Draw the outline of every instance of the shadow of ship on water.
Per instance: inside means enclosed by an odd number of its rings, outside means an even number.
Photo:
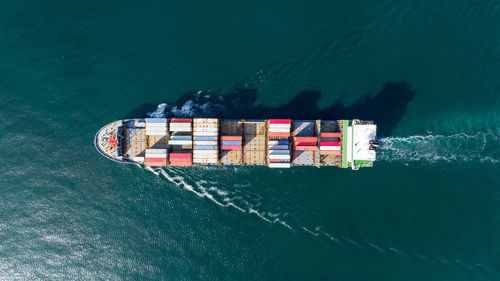
[[[344,96],[338,99],[328,107],[321,109],[317,107],[322,94],[320,90],[307,90],[301,92],[285,105],[274,107],[256,104],[257,96],[257,89],[237,89],[226,95],[218,95],[213,93],[195,92],[189,92],[185,94],[173,104],[167,104],[164,112],[166,117],[214,117],[224,119],[253,119],[288,118],[300,120],[319,119],[327,120],[350,119],[373,120],[378,126],[378,133],[379,137],[388,136],[404,115],[408,106],[415,94],[406,82],[396,82],[388,81],[380,92],[374,95],[366,94],[350,105],[344,105]],[[126,118],[134,118],[143,117],[157,108],[157,104],[144,104],[130,112]]]

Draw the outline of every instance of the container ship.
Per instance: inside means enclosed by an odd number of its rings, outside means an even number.
[[[356,169],[363,167],[372,167],[375,160],[378,147],[376,136],[376,125],[373,121],[349,120],[312,120],[266,119],[259,120],[203,118],[144,118],[142,119],[126,119],[113,122],[101,128],[95,136],[95,146],[99,153],[111,160],[122,163],[137,164],[154,167],[175,166],[219,165],[261,165],[273,168],[289,168],[293,166],[333,166]]]

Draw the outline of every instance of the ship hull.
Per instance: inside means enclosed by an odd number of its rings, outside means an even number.
[[[100,129],[95,135],[94,142],[97,151],[109,160],[127,164],[137,164],[154,167],[173,166],[177,167],[230,165],[266,166],[272,168],[289,168],[295,166],[332,166],[347,168],[371,167],[376,159],[376,150],[378,143],[376,139],[376,125],[371,121],[349,120],[302,120],[280,119],[258,119],[260,120],[201,118],[146,118],[144,119],[128,119],[111,122]]]

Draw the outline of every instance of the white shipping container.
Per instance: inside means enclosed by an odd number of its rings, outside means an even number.
[[[218,155],[217,154],[211,155],[197,155],[193,154],[193,159],[217,159],[218,157]]]
[[[218,161],[218,159],[193,159],[193,163],[201,163],[199,164],[208,163],[217,163]]]
[[[133,126],[135,127],[144,128],[146,124],[145,122],[141,121],[135,121]]]
[[[216,150],[193,150],[193,155],[218,155],[218,151]]]
[[[290,168],[290,163],[270,163],[269,162],[268,167],[273,168]]]
[[[195,145],[216,145],[219,143],[216,141],[196,141],[195,139],[194,144]]]
[[[289,124],[269,124],[269,128],[291,128],[291,125]]]
[[[204,156],[206,155],[196,155],[198,156],[193,155],[193,159],[218,159],[218,157],[217,155],[213,156],[215,155]]]
[[[140,157],[137,156],[129,158],[133,161],[140,163],[143,163],[144,161],[144,157]]]
[[[167,129],[165,128],[164,128],[160,130],[154,130],[147,128],[146,129],[146,135],[149,131],[149,133],[156,133],[154,132],[161,133],[167,133]]]
[[[195,155],[217,155],[219,154],[218,150],[197,150],[193,148],[192,152],[194,156]]]
[[[193,130],[195,132],[217,132],[218,130],[218,128],[216,127],[201,127],[203,128],[198,127],[194,127]]]
[[[144,128],[152,130],[165,130],[166,132],[167,128],[166,126],[147,126]]]
[[[193,158],[218,158],[218,154],[217,153],[211,154],[199,154],[193,153]]]
[[[192,141],[190,140],[169,140],[168,143],[170,145],[191,145],[192,143]]]
[[[170,122],[170,124],[169,122],[170,126],[179,126],[179,127],[183,126],[183,127],[187,126],[191,127],[193,125],[189,122]]]
[[[218,161],[219,160],[215,158],[213,159],[204,158],[200,158],[198,159],[193,159],[193,163],[217,163]]]
[[[166,158],[167,156],[167,154],[165,153],[146,153],[145,156],[147,158]]]
[[[270,154],[269,157],[269,159],[275,159],[286,160],[290,160],[290,156],[289,154],[287,155],[274,154]]]
[[[146,127],[166,127],[167,125],[167,123],[146,123]]]
[[[341,150],[341,147],[339,146],[320,146],[320,150],[327,151],[337,151]]]
[[[218,121],[218,119],[216,118],[195,118],[194,117],[193,122],[198,123],[196,122],[203,123],[217,123]]]
[[[218,122],[208,121],[206,122],[195,122],[192,124],[199,125],[218,125]]]
[[[269,128],[269,132],[290,132],[290,128]]]
[[[192,128],[191,124],[189,123],[179,123],[175,124],[170,124],[170,126],[168,127],[173,128]]]
[[[169,129],[169,131],[174,132],[191,132],[191,127],[172,127],[172,125]]]
[[[146,149],[145,152],[148,153],[167,153],[167,149]]]
[[[218,132],[194,132],[193,135],[196,136],[217,136],[218,134]]]
[[[167,127],[166,126],[162,127],[148,126],[144,127],[147,129],[145,130],[158,130],[156,131],[160,130],[167,131]]]
[[[146,127],[146,131],[165,131],[166,133],[167,129],[166,127],[165,127]]]

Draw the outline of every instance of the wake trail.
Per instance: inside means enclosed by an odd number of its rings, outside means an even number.
[[[492,132],[479,132],[475,134],[458,133],[447,135],[420,135],[405,137],[386,137],[380,139],[380,149],[377,156],[379,160],[390,162],[402,162],[406,163],[419,162],[433,163],[448,162],[476,162],[497,164],[500,163],[500,137]]]

